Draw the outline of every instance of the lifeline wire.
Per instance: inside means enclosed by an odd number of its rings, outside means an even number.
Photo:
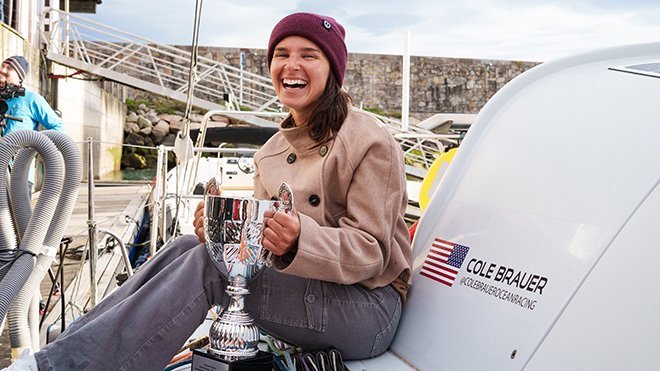
[[[201,16],[203,0],[196,0],[195,15],[193,33],[192,48],[190,66],[188,84],[188,91],[186,103],[186,110],[184,116],[184,122],[182,130],[183,132],[183,138],[187,138],[189,134],[189,130],[190,116],[192,108],[192,104],[194,89],[197,78],[197,64],[198,50],[199,28]]]
[[[188,91],[186,105],[186,110],[184,116],[181,139],[185,139],[188,138],[190,129],[190,116],[192,109],[192,103],[194,90],[197,78],[197,69],[198,49],[199,31],[201,20],[202,6],[203,0],[196,0],[195,15],[190,66],[188,86]],[[176,236],[176,230],[179,223],[179,210],[183,201],[181,197],[178,197],[176,204],[175,214],[175,219],[172,231],[172,236]],[[186,179],[186,175],[189,169],[190,162],[186,161],[183,173],[183,179]],[[179,195],[178,186],[179,188],[178,173],[179,170],[177,166],[176,177],[177,175],[176,190],[176,194]],[[163,241],[163,245],[165,245],[167,241]]]

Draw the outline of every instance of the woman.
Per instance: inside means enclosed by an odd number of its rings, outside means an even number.
[[[251,294],[246,297],[246,308],[261,328],[275,336],[309,350],[338,348],[346,359],[373,357],[385,351],[393,339],[410,281],[411,249],[403,214],[407,203],[402,155],[391,135],[371,117],[350,107],[350,98],[341,89],[346,69],[347,56],[343,27],[332,18],[308,13],[296,13],[283,18],[273,29],[268,46],[268,62],[274,87],[281,102],[290,109],[290,114],[282,123],[279,131],[256,154],[255,197],[265,199],[275,197],[282,181],[292,186],[296,211],[291,215],[278,212],[268,215],[263,243],[275,256],[273,267],[264,270],[250,284]],[[118,290],[73,324],[54,342],[35,355],[40,370],[59,369],[117,369],[136,370],[161,369],[204,319],[207,309],[216,303],[226,304],[226,269],[222,264],[214,265],[203,244],[202,208],[198,207],[195,225],[198,236],[183,236],[166,247]]]

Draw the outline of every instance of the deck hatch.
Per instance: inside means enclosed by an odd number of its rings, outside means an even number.
[[[660,78],[660,62],[650,62],[652,63],[647,63],[630,65],[622,67],[611,67],[608,69],[616,71],[630,73],[658,78]]]

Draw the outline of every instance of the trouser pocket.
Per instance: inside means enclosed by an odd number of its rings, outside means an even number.
[[[320,332],[325,332],[327,323],[327,316],[325,312],[325,303],[323,289],[321,282],[316,280],[302,278],[277,272],[274,268],[268,268],[262,272],[259,278],[261,285],[256,291],[260,291],[259,317],[261,320],[283,325],[314,330]]]
[[[370,357],[374,357],[381,354],[387,350],[391,344],[395,335],[401,315],[401,305],[402,305],[400,297],[398,293],[396,293],[396,303],[394,306],[394,312],[389,322],[382,331],[377,334],[375,338],[373,347],[371,351]]]

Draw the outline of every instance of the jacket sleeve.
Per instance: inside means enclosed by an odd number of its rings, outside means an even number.
[[[380,276],[388,265],[392,249],[399,248],[395,235],[401,228],[406,229],[402,216],[407,202],[405,177],[402,155],[394,141],[387,135],[386,139],[372,140],[364,151],[358,151],[349,144],[341,142],[341,146],[338,150],[354,154],[359,152],[360,156],[348,156],[348,162],[352,175],[346,196],[347,207],[345,213],[337,218],[337,227],[322,226],[309,216],[300,213],[301,231],[294,260],[275,258],[275,267],[285,273],[310,278],[346,284],[352,284]],[[325,191],[332,192],[333,188]]]
[[[50,130],[55,130],[62,131],[62,120],[54,111],[46,101],[41,95],[35,94],[31,109],[33,116],[34,120],[43,125],[45,129]]]

